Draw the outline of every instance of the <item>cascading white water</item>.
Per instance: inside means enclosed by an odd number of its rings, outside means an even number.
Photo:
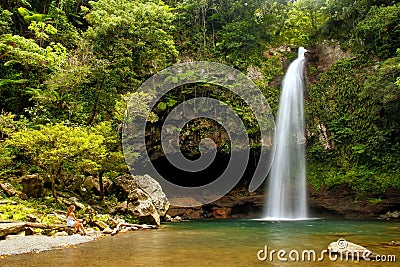
[[[265,220],[299,220],[307,218],[306,182],[305,162],[304,109],[304,98],[303,94],[304,84],[304,79],[303,74],[306,49],[300,47],[298,53],[298,58],[292,62],[288,69],[283,81],[282,90],[279,106],[275,136],[275,154],[270,173],[268,188],[268,193],[266,199],[264,217]]]

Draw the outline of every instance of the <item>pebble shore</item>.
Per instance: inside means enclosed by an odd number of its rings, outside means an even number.
[[[70,236],[65,236],[53,237],[36,235],[16,237],[16,238],[5,240],[0,240],[0,258],[8,255],[15,255],[27,253],[36,253],[50,250],[54,249],[67,247],[95,240],[97,236],[82,236],[78,234],[75,234]]]

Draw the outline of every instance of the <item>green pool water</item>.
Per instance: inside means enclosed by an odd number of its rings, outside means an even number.
[[[318,220],[283,222],[269,222],[250,220],[207,220],[165,224],[158,230],[137,231],[128,233],[122,233],[112,237],[106,237],[94,242],[79,245],[72,248],[68,248],[46,252],[8,257],[0,260],[0,266],[122,266],[398,266],[400,259],[400,248],[386,245],[390,241],[395,240],[400,241],[400,222],[379,221],[341,220]],[[377,262],[336,260],[330,260],[326,253],[323,261],[318,261],[320,254],[332,242],[344,237],[348,241],[362,245],[376,253],[385,256],[392,255],[396,257],[397,262]],[[286,251],[287,262],[279,261],[275,253],[272,261],[269,257],[264,261],[260,261],[256,254],[266,246],[269,254],[273,250],[282,250]],[[317,261],[309,260],[307,254],[305,261],[301,260],[303,250],[315,250]],[[301,257],[299,262],[291,260],[287,254],[296,249]],[[259,255],[264,257],[264,252]]]

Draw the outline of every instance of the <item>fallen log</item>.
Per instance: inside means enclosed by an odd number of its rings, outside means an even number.
[[[49,225],[41,223],[25,222],[16,221],[10,222],[6,222],[0,223],[0,238],[2,238],[8,235],[17,234],[24,231],[28,228],[36,228],[50,230],[50,231],[54,230],[61,231],[72,232],[73,228],[71,228],[65,225],[61,224],[57,224]]]
[[[138,224],[120,223],[113,229],[113,230],[111,233],[112,236],[116,234],[121,231],[121,227],[125,227],[131,230],[136,230],[141,229],[139,230],[146,229],[156,229],[159,227],[155,225]]]
[[[0,220],[0,224],[7,223],[19,223],[22,221],[12,220]]]
[[[21,222],[18,222],[14,223],[1,223],[0,226],[0,238],[2,238],[8,235],[15,234],[16,234],[25,230],[26,224],[27,223]]]
[[[42,223],[39,223],[27,222],[25,223],[26,227],[36,228],[45,229],[46,229],[50,226]]]

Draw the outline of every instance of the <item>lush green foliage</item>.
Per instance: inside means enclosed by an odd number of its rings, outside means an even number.
[[[168,0],[164,1],[124,0],[79,1],[75,0],[3,0],[0,7],[0,176],[10,179],[21,174],[38,172],[48,174],[54,191],[68,187],[78,179],[91,175],[102,181],[103,176],[111,178],[126,170],[121,149],[120,131],[128,98],[137,108],[137,116],[145,114],[148,95],[134,93],[141,83],[153,74],[179,61],[207,60],[225,63],[249,74],[260,88],[276,113],[282,77],[286,66],[296,55],[295,51],[297,46],[318,47],[326,39],[335,39],[354,57],[340,60],[325,70],[309,63],[309,83],[307,87],[308,177],[313,186],[332,186],[345,183],[360,193],[380,193],[389,187],[400,187],[398,175],[400,160],[397,152],[400,148],[399,129],[400,52],[399,1],[373,0],[300,0],[296,1],[274,0]],[[205,84],[192,87],[186,86],[162,99],[151,115],[151,121],[163,120],[166,112],[179,102],[194,96],[210,96],[227,102],[244,120],[255,147],[259,138],[257,124],[247,106],[237,97],[216,87]],[[211,131],[194,123],[185,129],[184,135],[209,135]]]
[[[373,53],[383,58],[392,56],[400,46],[400,3],[392,6],[381,6],[383,7],[372,6],[364,19],[358,23],[354,30],[355,32],[355,42],[359,42],[359,49],[366,53]]]
[[[313,132],[321,134],[322,129],[326,129],[325,149],[323,149],[317,135],[309,139],[310,174],[318,176],[311,178],[314,183],[325,183],[329,186],[334,184],[347,183],[355,189],[360,191],[380,193],[390,186],[400,186],[400,181],[397,175],[399,169],[400,157],[394,151],[400,148],[398,136],[399,127],[397,117],[399,104],[398,99],[398,88],[395,84],[395,77],[400,75],[400,70],[398,66],[399,58],[393,58],[383,63],[376,74],[370,65],[358,60],[345,60],[339,61],[320,77],[319,83],[309,86],[308,90],[309,100],[312,104],[308,106],[308,117],[315,128]],[[315,168],[317,164],[323,166],[320,172]]]

